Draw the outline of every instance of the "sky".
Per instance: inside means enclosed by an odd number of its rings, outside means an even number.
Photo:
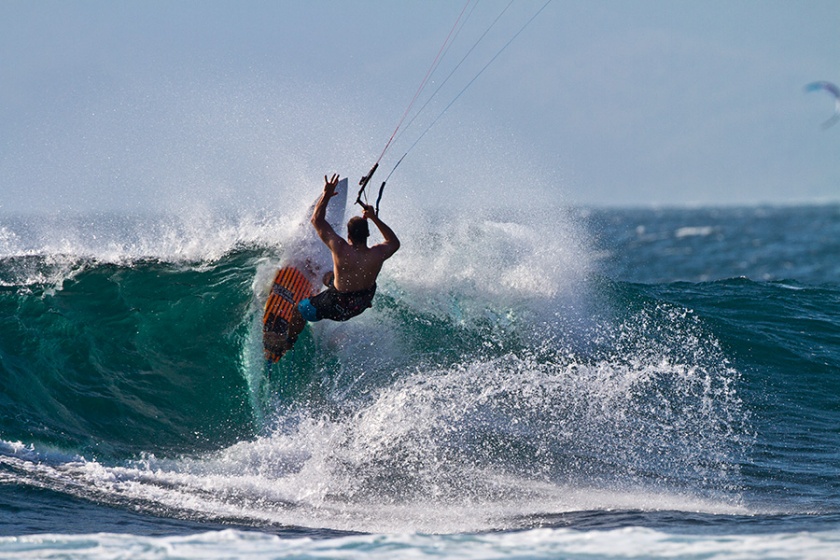
[[[651,206],[840,203],[840,125],[824,130],[819,126],[833,114],[833,100],[823,92],[806,93],[803,86],[818,79],[840,83],[840,3],[835,0],[550,0],[482,0],[465,8],[464,0],[390,1],[1,0],[0,11],[0,211],[57,211],[183,208],[199,203],[212,206],[261,206],[293,191],[318,189],[323,175],[334,171],[358,180],[381,154],[462,11],[462,25],[412,109],[424,107],[415,121],[411,112],[382,159],[378,182],[407,154],[390,179],[386,198],[430,205],[497,205]]]

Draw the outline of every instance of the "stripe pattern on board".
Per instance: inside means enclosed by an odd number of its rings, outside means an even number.
[[[272,288],[266,303],[263,321],[263,333],[271,332],[287,336],[289,325],[294,311],[299,302],[315,293],[310,282],[299,269],[289,266],[280,269],[276,274]],[[283,355],[266,347],[265,352],[266,359],[276,363]]]

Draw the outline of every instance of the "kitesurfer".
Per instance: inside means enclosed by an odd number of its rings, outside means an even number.
[[[335,196],[339,178],[336,173],[330,178],[325,177],[324,191],[313,212],[311,223],[322,241],[332,252],[333,270],[325,276],[324,283],[328,288],[316,295],[301,301],[298,307],[301,317],[310,322],[325,319],[336,321],[345,321],[360,314],[371,306],[376,289],[376,280],[385,260],[391,257],[400,247],[400,242],[393,230],[377,216],[372,206],[363,204],[363,215],[351,218],[347,224],[347,240],[338,235],[326,219],[326,210],[330,199]],[[369,227],[368,221],[373,222],[385,240],[368,248]]]

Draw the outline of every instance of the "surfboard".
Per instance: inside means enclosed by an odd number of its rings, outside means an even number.
[[[271,363],[279,361],[287,351],[293,347],[305,324],[297,310],[298,303],[320,291],[323,275],[332,268],[332,258],[329,250],[320,239],[309,221],[318,199],[316,199],[300,222],[300,227],[285,251],[280,267],[275,276],[265,307],[263,321],[263,344],[265,359]],[[335,230],[340,232],[343,226],[349,180],[345,178],[339,182],[336,191],[337,195],[332,198],[327,206],[326,219]]]

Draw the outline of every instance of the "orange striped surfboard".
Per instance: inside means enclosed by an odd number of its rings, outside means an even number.
[[[263,341],[265,358],[273,363],[278,361],[294,344],[299,332],[290,332],[290,327],[295,328],[292,324],[293,313],[297,313],[296,308],[299,302],[315,293],[312,284],[300,270],[292,266],[287,266],[280,269],[276,274],[265,308],[263,320]]]

